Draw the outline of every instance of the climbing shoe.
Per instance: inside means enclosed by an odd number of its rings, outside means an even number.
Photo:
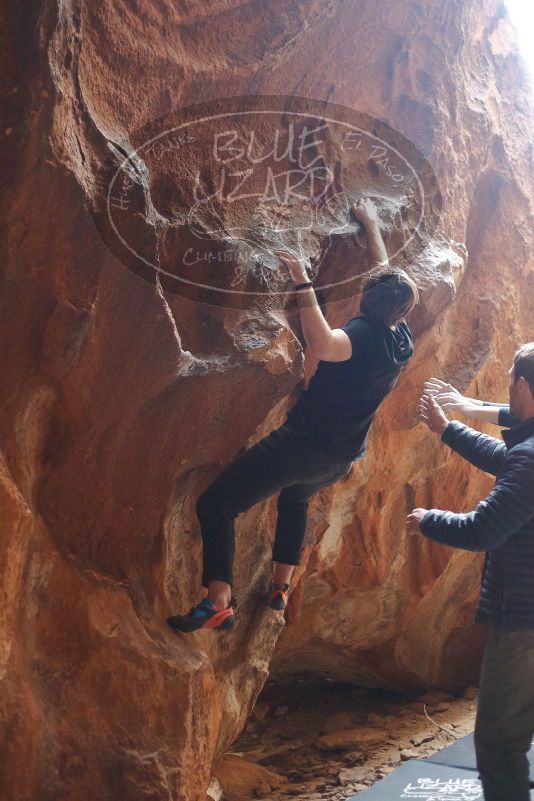
[[[191,632],[201,629],[208,629],[221,631],[233,628],[235,620],[234,608],[237,606],[233,598],[227,608],[223,610],[217,610],[211,600],[205,598],[198,604],[192,607],[188,614],[184,615],[177,615],[166,618],[168,624],[174,631]]]
[[[286,608],[288,601],[288,595],[289,585],[284,583],[276,583],[271,581],[269,592],[268,605],[273,609],[281,611]]]

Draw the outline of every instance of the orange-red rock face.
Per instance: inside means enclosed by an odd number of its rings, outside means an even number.
[[[285,2],[270,4],[72,2],[14,7],[5,16],[5,111],[2,129],[5,219],[2,258],[0,429],[1,602],[0,677],[2,684],[0,782],[5,799],[203,800],[214,760],[236,736],[266,678],[280,632],[280,620],[256,605],[268,573],[275,500],[251,509],[238,520],[236,589],[240,604],[239,626],[231,636],[174,636],[164,618],[198,598],[200,547],[194,504],[199,492],[235,453],[280,423],[304,372],[297,314],[280,293],[285,278],[266,266],[268,279],[245,274],[235,300],[174,289],[146,268],[155,254],[165,272],[180,273],[191,233],[192,175],[200,166],[203,190],[219,177],[202,140],[194,159],[158,150],[140,161],[121,229],[138,254],[131,258],[112,241],[100,215],[102,165],[131,153],[187,105],[235,96],[292,95],[335,103],[386,123],[426,156],[441,190],[432,182],[426,221],[411,247],[402,250],[415,225],[410,213],[395,217],[397,197],[372,164],[343,162],[348,196],[375,192],[389,249],[411,268],[424,289],[422,306],[412,320],[418,336],[413,364],[377,416],[365,460],[348,481],[313,498],[307,568],[295,590],[289,625],[280,639],[272,666],[277,673],[309,670],[344,679],[391,686],[458,686],[475,676],[479,648],[471,623],[481,559],[405,537],[404,514],[414,505],[470,509],[490,483],[437,445],[416,421],[417,393],[428,374],[440,375],[474,394],[504,399],[508,363],[517,343],[532,338],[532,236],[531,115],[525,79],[497,2]],[[256,256],[278,243],[295,244],[293,220],[301,218],[306,202],[266,204],[259,219],[257,198],[247,204],[215,203],[194,218],[217,254],[236,243],[238,223],[246,221],[248,246]],[[365,269],[364,239],[344,220],[319,277],[346,278]],[[299,241],[317,266],[339,209],[329,206],[326,229],[314,219]],[[338,326],[357,311],[355,293],[324,289],[330,324]],[[321,151],[326,160],[341,150],[333,128]],[[227,287],[236,261],[214,276]],[[205,264],[195,275],[209,282],[215,273]],[[257,221],[266,223],[269,236],[255,237]],[[285,223],[273,239],[275,215]],[[252,303],[242,288],[260,292]]]

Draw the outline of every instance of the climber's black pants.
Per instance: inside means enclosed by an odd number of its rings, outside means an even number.
[[[350,471],[352,462],[338,459],[319,450],[301,434],[285,423],[253,446],[240,452],[235,459],[208,487],[198,499],[196,508],[203,539],[203,571],[202,584],[207,588],[209,581],[218,580],[233,584],[234,539],[234,521],[240,513],[280,490],[277,507],[278,512],[273,555],[273,561],[294,565],[298,565],[306,531],[308,499],[318,490],[340,479]]]

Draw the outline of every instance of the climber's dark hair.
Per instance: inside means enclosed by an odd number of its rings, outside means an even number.
[[[387,266],[373,271],[368,277],[364,287],[359,310],[367,317],[387,325],[395,325],[419,302],[419,294],[417,286],[413,280],[402,268]]]
[[[524,377],[528,384],[531,392],[534,396],[534,341],[523,345],[517,350],[514,356],[513,369],[514,381],[517,381],[520,377]]]

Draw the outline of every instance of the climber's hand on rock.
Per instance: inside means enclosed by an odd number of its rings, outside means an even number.
[[[274,252],[283,264],[285,264],[290,273],[292,280],[296,283],[302,283],[308,281],[309,279],[304,263],[294,254],[287,251],[279,250]]]
[[[378,223],[378,215],[376,205],[368,198],[361,198],[350,206],[356,219],[360,221],[365,227],[374,223]]]
[[[421,419],[433,433],[441,435],[448,424],[449,420],[442,408],[438,404],[433,396],[425,393],[420,400],[419,409],[419,414]]]
[[[416,535],[422,533],[420,527],[421,522],[428,510],[421,508],[416,508],[407,516],[406,523],[406,528],[409,535]]]

